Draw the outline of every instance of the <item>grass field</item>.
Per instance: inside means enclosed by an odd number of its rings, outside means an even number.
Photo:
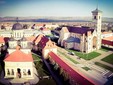
[[[89,69],[91,68],[86,67],[82,67],[83,69],[87,71],[92,69]]]
[[[78,62],[73,59],[69,57],[64,53],[60,51],[57,51],[64,56],[71,61],[76,64],[78,64]]]
[[[37,60],[35,62],[35,66],[39,75],[39,77],[47,76],[51,75],[47,72],[49,71],[46,71],[41,60],[39,56],[32,54],[34,60]],[[56,83],[52,78],[50,79],[43,79],[39,80],[39,82],[35,85],[56,85]]]
[[[111,54],[106,57],[102,59],[101,60],[108,63],[113,65],[113,53]]]
[[[97,62],[95,62],[95,64],[106,69],[111,71],[112,72],[113,72],[113,68],[110,67],[101,63]]]
[[[35,61],[35,65],[38,73],[40,77],[41,76],[47,76],[47,72],[48,73],[44,68],[43,70],[43,63],[41,61],[40,57],[37,55],[32,54],[33,59],[38,61]]]
[[[33,60],[39,60],[40,61],[41,60],[39,56],[34,54],[32,54]]]
[[[100,50],[107,52],[110,50],[106,48],[104,48],[102,47]]]
[[[74,52],[75,54],[76,55],[81,58],[85,59],[86,60],[90,60],[94,58],[100,56],[98,55],[102,55],[99,53],[94,51],[89,53],[84,53],[73,50],[67,50],[70,52]]]

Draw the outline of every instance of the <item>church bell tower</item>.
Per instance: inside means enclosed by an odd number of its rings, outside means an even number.
[[[94,27],[94,28],[96,32],[97,37],[96,35],[97,38],[97,49],[100,49],[101,47],[101,30],[102,16],[102,11],[98,10],[98,7],[96,10],[92,11],[92,20],[95,26]]]

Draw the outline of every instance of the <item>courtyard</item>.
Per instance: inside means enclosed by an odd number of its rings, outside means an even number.
[[[113,65],[113,53],[109,55],[102,59],[101,60],[108,63]]]
[[[74,52],[75,55],[86,60],[90,60],[95,58],[99,56],[100,54],[101,56],[101,54],[95,51],[89,53],[85,53],[79,52],[75,50],[66,50],[69,52]]]

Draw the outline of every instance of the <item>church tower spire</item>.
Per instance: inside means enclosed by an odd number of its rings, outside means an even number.
[[[93,11],[92,12],[92,19],[94,26],[95,32],[96,30],[97,40],[97,49],[101,48],[101,30],[102,16],[102,11],[98,10],[98,8],[97,8]]]

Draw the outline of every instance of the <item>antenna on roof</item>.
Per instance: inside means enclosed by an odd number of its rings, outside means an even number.
[[[98,9],[98,0],[97,1],[97,8],[95,9]]]

